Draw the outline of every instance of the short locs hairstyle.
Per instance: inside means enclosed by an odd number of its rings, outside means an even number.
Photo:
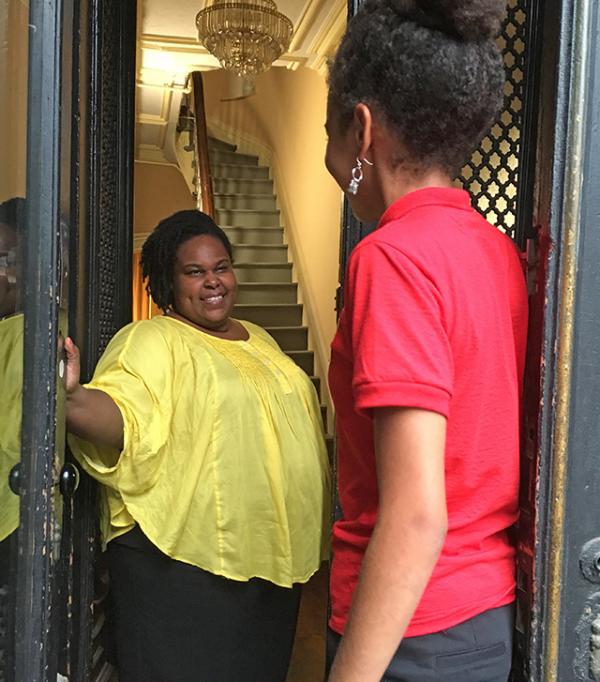
[[[172,286],[174,267],[177,251],[181,244],[196,236],[208,235],[215,238],[221,242],[226,250],[231,261],[233,262],[232,246],[225,232],[206,214],[196,210],[182,210],[162,220],[155,228],[143,245],[141,255],[142,276],[146,283],[146,289],[156,304],[161,310],[166,311],[172,306],[173,300]]]
[[[371,107],[382,119],[383,124],[395,134],[408,156],[393,158],[394,166],[406,162],[420,168],[440,167],[452,174],[457,172],[491,126],[501,106],[505,78],[500,51],[495,42],[505,10],[505,0],[366,0],[351,21],[330,70],[329,83],[329,109],[344,130],[349,125],[356,105],[361,102]]]

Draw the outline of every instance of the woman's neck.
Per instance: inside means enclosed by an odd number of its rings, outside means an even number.
[[[449,174],[439,169],[432,169],[418,173],[401,169],[396,173],[392,173],[380,177],[380,190],[383,203],[382,208],[382,213],[391,205],[405,195],[418,190],[435,187],[444,188],[449,188],[453,187],[453,180]]]
[[[249,336],[245,328],[238,322],[228,317],[218,329],[205,327],[201,325],[172,309],[165,311],[165,316],[171,317],[189,325],[194,328],[213,336],[224,339],[233,340],[247,340]]]

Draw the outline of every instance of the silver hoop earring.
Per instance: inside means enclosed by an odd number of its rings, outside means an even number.
[[[356,195],[358,192],[359,186],[364,176],[362,169],[362,164],[359,158],[357,156],[356,162],[356,166],[352,170],[352,177],[347,190],[349,194]],[[375,165],[365,157],[363,160],[369,166]]]
[[[351,175],[351,179],[347,190],[349,194],[354,195],[358,193],[359,186],[363,178],[362,164],[359,158],[357,156],[356,162],[356,166],[352,170]]]

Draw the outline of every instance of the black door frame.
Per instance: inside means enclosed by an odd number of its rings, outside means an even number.
[[[71,104],[70,48],[74,18],[74,1],[31,0],[29,19],[29,63],[28,86],[26,245],[24,291],[24,349],[22,451],[19,482],[21,499],[18,538],[17,611],[15,617],[15,676],[18,681],[39,682],[56,678],[58,662],[58,613],[54,606],[58,588],[56,554],[57,511],[59,507],[56,487],[63,457],[64,420],[60,418],[59,342],[61,297],[67,258],[64,235],[70,223],[69,206],[61,205],[69,178],[69,163],[64,164],[65,157],[70,160]],[[64,52],[61,48],[65,40],[68,47]]]
[[[82,347],[83,378],[87,377],[112,334],[131,319],[131,250],[133,227],[133,139],[135,103],[136,0],[30,0],[26,245],[24,290],[25,352],[23,396],[22,455],[20,470],[21,521],[18,533],[18,569],[15,623],[15,682],[43,682],[57,679],[58,671],[79,682],[98,678],[103,674],[106,655],[96,631],[103,629],[94,602],[94,572],[97,555],[97,505],[95,484],[85,476],[73,499],[67,501],[63,518],[58,490],[64,457],[64,395],[59,369],[62,357],[59,335],[71,334]],[[60,563],[54,561],[59,544],[64,555]],[[61,523],[64,532],[61,544],[56,541]]]
[[[600,381],[598,347],[600,343],[600,226],[600,196],[600,9],[594,0],[551,0],[546,7],[542,84],[535,219],[539,226],[538,257],[540,272],[532,315],[541,323],[537,359],[538,384],[529,383],[530,398],[526,405],[526,441],[530,447],[528,493],[538,514],[530,528],[528,548],[533,562],[528,666],[523,671],[524,679],[551,681],[600,679],[599,643],[591,625],[600,626],[600,542],[597,519],[600,513],[600,473],[595,456],[600,438]]]
[[[82,15],[82,33],[85,37],[80,74],[82,95],[80,105],[83,126],[81,144],[79,228],[71,242],[74,276],[72,281],[71,308],[74,336],[81,349],[82,380],[89,379],[100,356],[114,333],[132,319],[133,182],[134,150],[137,0],[87,0]],[[106,594],[97,592],[104,589],[98,532],[98,485],[82,472],[80,486],[75,496],[73,600],[74,604],[73,679],[79,681],[106,679],[110,641]]]

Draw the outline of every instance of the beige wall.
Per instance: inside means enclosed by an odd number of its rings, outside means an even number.
[[[179,169],[173,166],[136,162],[134,169],[134,233],[146,233],[151,231],[160,220],[179,210],[196,208],[194,200]]]
[[[28,59],[28,3],[21,0],[0,1],[0,160],[0,202],[15,196],[25,196],[26,186],[26,146]]]
[[[334,302],[338,279],[338,262],[341,204],[341,192],[326,171],[323,161],[326,146],[325,123],[327,89],[325,79],[315,71],[303,68],[293,71],[282,68],[273,68],[257,78],[255,95],[245,100],[226,102],[219,101],[228,94],[228,77],[222,70],[205,73],[205,94],[209,127],[216,136],[238,143],[240,149],[259,153],[262,161],[270,161],[283,220],[303,299],[312,336],[312,342],[321,376],[327,370],[329,347],[336,325]]]

